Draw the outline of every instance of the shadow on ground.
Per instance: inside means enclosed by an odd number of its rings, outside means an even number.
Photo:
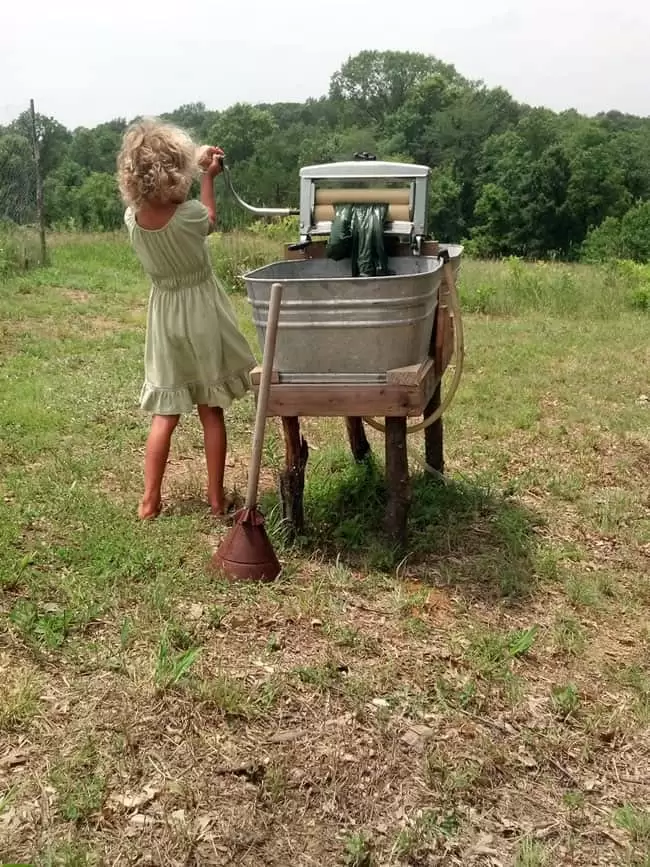
[[[409,522],[408,569],[410,576],[437,584],[455,585],[473,595],[522,598],[530,595],[540,577],[545,559],[537,529],[541,523],[539,516],[501,493],[473,480],[448,480],[445,484],[425,472],[412,477],[412,502]],[[372,459],[356,465],[346,453],[324,452],[309,466],[305,494],[305,535],[292,543],[282,523],[277,501],[271,494],[263,503],[270,534],[278,548],[298,550],[302,556],[316,549],[326,557],[354,568],[375,571],[392,571],[405,558],[390,548],[383,533],[383,522],[386,494],[382,468]]]

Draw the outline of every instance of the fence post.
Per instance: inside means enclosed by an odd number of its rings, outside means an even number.
[[[34,104],[34,100],[30,99],[30,110],[32,141],[32,147],[35,166],[36,178],[36,196],[37,216],[39,224],[41,255],[41,262],[44,266],[47,261],[47,252],[45,228],[45,219],[43,201],[43,189],[40,165],[40,154],[37,130],[36,125],[36,118]]]

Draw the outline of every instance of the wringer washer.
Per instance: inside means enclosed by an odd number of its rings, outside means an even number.
[[[281,283],[282,293],[266,415],[282,417],[287,449],[285,474],[281,478],[284,515],[300,530],[302,521],[302,489],[307,448],[299,432],[299,416],[345,416],[352,449],[358,459],[369,451],[362,421],[386,434],[388,498],[387,529],[399,544],[406,539],[407,494],[397,476],[408,476],[405,445],[399,471],[392,453],[407,434],[425,430],[427,463],[432,471],[443,471],[441,417],[453,399],[461,376],[464,352],[462,323],[455,285],[464,249],[459,245],[441,244],[427,236],[430,171],[428,166],[378,161],[370,154],[357,154],[355,160],[303,167],[300,171],[300,209],[255,207],[245,202],[235,191],[229,169],[224,165],[225,183],[240,206],[260,217],[299,216],[299,240],[286,245],[284,259],[243,274],[260,346],[265,343],[272,287]],[[335,261],[326,254],[338,205],[371,204],[387,206],[383,237],[388,264],[388,274],[375,277],[353,277],[350,260]],[[441,378],[454,357],[454,375],[441,401]],[[259,388],[260,370],[253,372],[253,387]],[[407,426],[407,417],[423,419]]]

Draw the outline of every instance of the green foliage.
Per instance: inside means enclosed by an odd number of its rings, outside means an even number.
[[[453,67],[425,54],[394,51],[364,51],[359,54],[349,58],[332,78],[329,95],[335,100],[345,103],[349,102],[357,110],[365,113],[372,120],[380,123],[387,113],[399,109],[416,86],[437,74],[453,80],[464,81]]]
[[[519,104],[504,90],[466,79],[453,66],[422,53],[367,50],[347,59],[331,79],[328,95],[302,103],[236,104],[223,111],[210,110],[201,101],[182,105],[162,117],[185,128],[198,142],[215,142],[225,148],[239,194],[252,203],[266,206],[297,205],[299,166],[351,158],[357,151],[370,151],[380,158],[422,163],[432,166],[429,231],[441,241],[466,239],[470,253],[483,257],[504,257],[650,261],[650,120],[611,112],[590,119],[572,111],[560,113]],[[98,231],[121,229],[122,211],[113,177],[117,152],[127,121],[119,118],[97,126],[69,131],[54,119],[38,115],[37,130],[44,182],[45,216],[50,227]],[[8,127],[0,128],[0,217],[24,225],[36,218],[36,188],[29,115],[25,112]],[[225,231],[248,227],[254,219],[228,196],[220,182],[218,189],[220,224]],[[283,223],[273,237],[285,239],[289,226]]]
[[[621,218],[609,217],[587,235],[583,248],[583,257],[585,261],[598,262],[614,259],[628,259],[643,263],[650,263],[650,200],[639,203],[625,213]]]

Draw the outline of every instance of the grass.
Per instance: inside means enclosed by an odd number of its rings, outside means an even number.
[[[26,272],[42,263],[40,241],[38,229],[34,227],[15,226],[0,220],[0,279],[7,278],[17,273]]]
[[[274,476],[282,461],[283,443],[277,424],[268,425],[261,493],[270,534],[286,569],[271,587],[231,586],[207,572],[206,565],[223,532],[204,509],[202,441],[195,419],[184,419],[173,447],[165,493],[169,508],[160,520],[142,527],[135,519],[147,422],[136,408],[148,287],[122,237],[61,235],[52,239],[50,265],[2,277],[0,310],[0,861],[71,867],[147,859],[162,864],[347,865],[477,864],[481,858],[519,867],[645,864],[649,849],[646,734],[650,711],[648,424],[646,271],[624,263],[608,267],[466,262],[461,285],[468,355],[461,390],[445,421],[448,481],[443,485],[424,474],[421,438],[408,442],[414,485],[408,554],[397,562],[380,531],[385,496],[379,439],[371,433],[374,459],[356,466],[343,446],[341,420],[304,420],[309,447],[305,537],[290,541],[280,520]],[[238,274],[281,255],[280,240],[260,234],[213,238],[214,260],[252,345],[256,340]],[[254,402],[248,397],[229,411],[229,483],[241,490],[245,483]]]

